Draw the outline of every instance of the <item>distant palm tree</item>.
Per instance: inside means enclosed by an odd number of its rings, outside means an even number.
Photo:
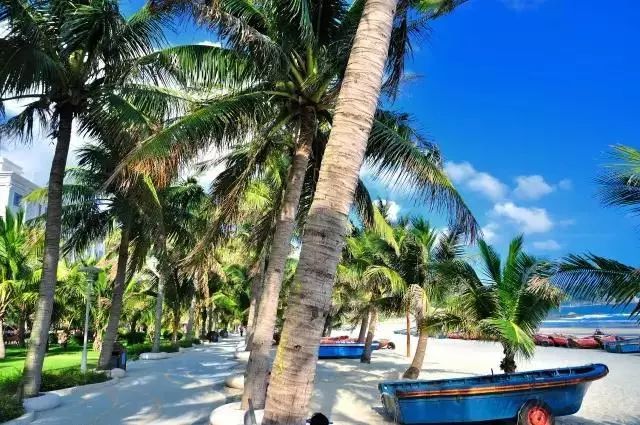
[[[7,206],[4,217],[0,217],[0,360],[5,358],[5,347],[3,339],[3,323],[9,310],[29,289],[31,284],[37,277],[36,271],[37,265],[36,256],[40,253],[39,245],[32,240],[35,232],[26,225],[24,218],[24,213],[21,209],[15,213]]]
[[[397,264],[397,254],[395,243],[390,244],[372,231],[355,231],[355,234],[347,238],[343,262],[338,266],[337,279],[340,285],[349,284],[348,290],[362,294],[359,298],[360,304],[359,309],[366,312],[369,318],[365,342],[365,349],[361,358],[361,363],[371,363],[372,345],[380,313],[399,310],[406,287],[406,283],[394,266]]]
[[[406,298],[410,311],[415,315],[418,332],[418,341],[415,353],[410,367],[403,373],[403,378],[410,379],[417,379],[422,368],[427,346],[429,331],[437,327],[439,323],[443,305],[447,297],[451,296],[458,288],[454,281],[439,271],[441,267],[449,262],[459,260],[463,252],[464,247],[462,243],[463,233],[455,228],[441,233],[422,218],[416,218],[401,228],[401,237],[400,272],[409,285]]]
[[[580,255],[569,255],[560,263],[558,273],[553,277],[554,282],[564,288],[571,295],[581,299],[595,301],[603,301],[610,304],[623,305],[636,304],[631,313],[631,317],[640,317],[640,269],[631,265],[627,265],[615,260],[589,253]],[[640,213],[640,151],[634,148],[622,145],[613,147],[613,157],[615,161],[597,180],[599,184],[599,194],[604,204],[608,206],[618,206],[628,208],[635,214]]]
[[[488,339],[494,339],[502,344],[504,355],[500,368],[506,373],[513,373],[516,369],[515,356],[532,357],[535,347],[533,337],[541,322],[551,310],[560,306],[565,293],[549,281],[554,269],[551,263],[539,260],[523,251],[523,239],[521,235],[511,241],[507,256],[503,262],[493,247],[482,240],[478,241],[479,250],[483,274],[479,276],[472,264],[461,261],[452,261],[446,268],[452,281],[459,281],[463,288],[457,307],[461,330],[477,334]]]
[[[135,115],[128,108],[128,98],[142,99],[154,108],[175,111],[180,103],[170,90],[140,83],[169,82],[170,73],[157,71],[167,67],[152,58],[142,59],[164,45],[163,30],[167,14],[153,13],[146,6],[126,18],[121,14],[117,0],[75,3],[67,0],[54,0],[46,2],[34,2],[26,0],[1,0],[0,5],[0,23],[8,28],[0,40],[0,115],[4,118],[5,102],[11,100],[27,103],[22,112],[8,119],[0,128],[2,135],[14,136],[29,141],[38,125],[57,141],[49,177],[42,278],[37,312],[31,335],[31,340],[24,368],[23,395],[29,397],[39,394],[42,368],[52,311],[60,244],[63,179],[74,123],[84,132],[91,123],[102,121],[104,109],[119,109],[124,117]]]

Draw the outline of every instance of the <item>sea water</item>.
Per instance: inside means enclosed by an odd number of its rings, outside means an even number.
[[[550,313],[546,320],[543,321],[542,327],[553,328],[601,328],[605,329],[612,328],[640,328],[640,316],[629,317],[636,304],[626,306],[615,306],[602,304],[586,305],[563,305],[558,309]]]

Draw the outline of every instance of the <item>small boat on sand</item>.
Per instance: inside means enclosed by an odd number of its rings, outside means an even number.
[[[592,349],[596,349],[601,348],[601,344],[596,338],[592,336],[586,337],[579,337],[581,338],[572,337],[568,338],[568,344],[570,348]]]
[[[319,347],[319,358],[322,359],[358,358],[360,358],[364,352],[365,347],[365,343],[349,342],[335,342],[333,343],[321,343]],[[378,342],[374,341],[372,344],[372,349],[377,350],[380,346]]]
[[[523,425],[553,425],[555,416],[562,416],[574,414],[580,409],[583,398],[591,382],[608,375],[608,366],[601,364],[593,364],[584,366],[484,376],[427,381],[423,380],[415,381],[409,380],[387,381],[380,383],[378,387],[382,397],[382,403],[387,414],[399,424],[418,425],[450,423],[489,422],[508,420],[516,420]]]
[[[631,339],[606,342],[604,347],[607,352],[616,353],[640,353],[640,338],[635,338]]]

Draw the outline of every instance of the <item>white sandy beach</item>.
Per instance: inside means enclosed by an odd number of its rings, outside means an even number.
[[[403,327],[402,321],[394,320],[382,324],[376,336],[380,338],[390,337],[397,345],[396,351],[383,350],[375,351],[371,365],[360,364],[358,360],[335,360],[319,362],[317,382],[312,407],[314,411],[330,412],[335,425],[369,425],[392,423],[380,415],[381,407],[377,385],[380,380],[397,378],[412,360],[406,357],[405,335],[395,335],[392,331]],[[557,423],[568,425],[605,425],[640,424],[640,355],[607,353],[601,350],[579,350],[550,347],[538,347],[534,359],[519,362],[519,371],[579,365],[593,363],[604,363],[610,368],[610,374],[602,380],[593,383],[578,414],[568,417],[558,418]],[[498,365],[502,355],[501,348],[498,344],[486,342],[440,339],[430,339],[421,379],[447,378],[481,374],[500,373]],[[418,338],[412,337],[412,350]],[[333,335],[344,334],[339,331],[334,331]]]

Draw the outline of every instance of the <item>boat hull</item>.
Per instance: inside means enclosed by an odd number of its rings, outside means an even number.
[[[348,343],[320,344],[319,349],[319,358],[323,359],[358,358],[360,358],[364,352],[365,347],[365,343]],[[372,346],[373,350],[379,349],[379,343],[373,342]]]
[[[390,381],[381,383],[379,387],[382,397],[383,405],[388,415],[400,424],[417,425],[444,423],[464,423],[486,421],[511,420],[516,418],[523,405],[529,401],[543,401],[555,416],[563,416],[575,413],[580,409],[583,398],[591,382],[602,377],[609,372],[605,365],[593,365],[593,367],[573,368],[528,372],[509,375],[496,375],[436,381]],[[571,370],[584,373],[572,373]]]
[[[605,351],[613,353],[640,353],[640,338],[636,338],[634,339],[626,340],[622,341],[606,342],[605,345]]]

